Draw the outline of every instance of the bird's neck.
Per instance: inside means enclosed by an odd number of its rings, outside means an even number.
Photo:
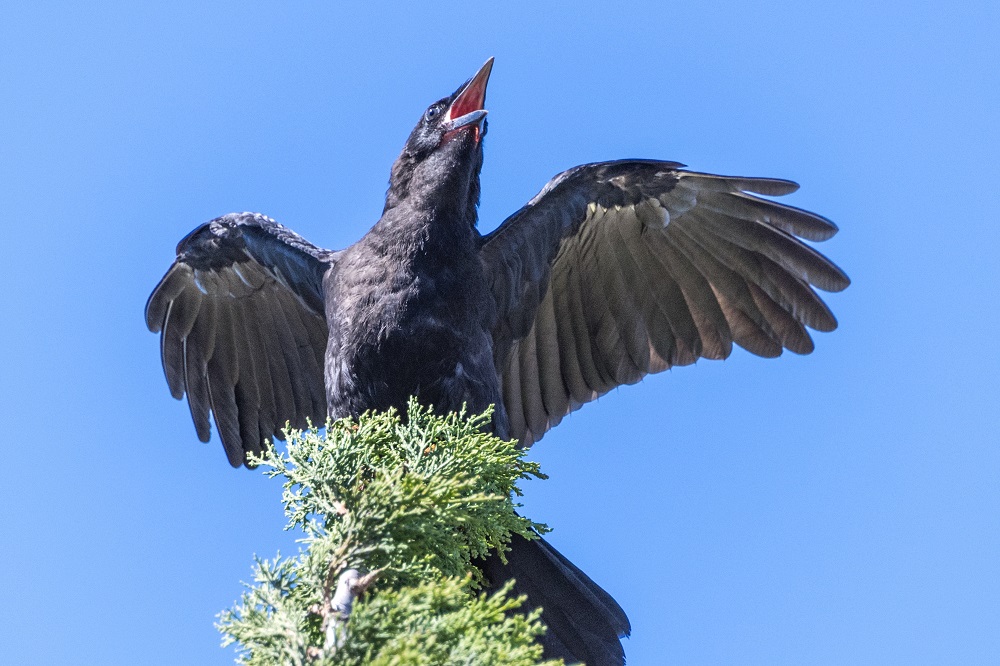
[[[387,195],[385,209],[377,226],[384,237],[394,239],[392,246],[410,255],[434,255],[437,260],[446,260],[450,257],[460,257],[466,251],[472,251],[477,234],[476,230],[479,183],[478,173],[463,174],[452,171],[445,175],[435,174],[435,178],[423,178],[421,172],[417,169],[406,182],[394,182]]]
[[[408,216],[453,221],[467,229],[475,228],[480,191],[479,165],[467,159],[458,159],[453,153],[434,154],[430,159],[415,163],[405,154],[399,158],[393,166],[384,209],[383,217],[398,209],[405,211]]]
[[[378,239],[379,253],[403,265],[408,265],[418,272],[423,262],[430,261],[434,265],[446,264],[461,260],[476,250],[476,206],[440,197],[431,200],[416,198],[403,199],[394,206],[387,209],[375,227],[378,231],[372,238]]]

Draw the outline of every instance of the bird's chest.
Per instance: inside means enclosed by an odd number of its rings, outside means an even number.
[[[468,267],[439,266],[432,272],[396,265],[377,278],[343,284],[339,306],[332,320],[327,371],[328,403],[332,417],[354,415],[369,409],[404,408],[410,395],[443,411],[460,409],[464,403],[477,410],[499,401],[499,381],[493,364],[491,331],[492,321],[485,305],[491,302],[482,274]]]

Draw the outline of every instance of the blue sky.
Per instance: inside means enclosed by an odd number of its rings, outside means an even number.
[[[228,664],[211,622],[237,597],[253,555],[295,550],[280,511],[278,486],[258,473],[229,469],[218,441],[199,444],[184,404],[170,399],[159,365],[157,338],[145,330],[141,309],[184,233],[228,211],[263,211],[325,247],[344,247],[378,219],[391,162],[422,111],[494,57],[480,227],[490,230],[563,169],[585,162],[626,157],[670,158],[707,172],[792,178],[804,186],[788,201],[836,220],[842,233],[821,246],[855,281],[828,300],[842,323],[834,334],[817,334],[814,355],[766,360],[738,351],[726,362],[699,362],[618,391],[570,417],[532,451],[552,479],[529,484],[525,512],[555,528],[551,541],[620,600],[635,628],[625,647],[631,664],[989,664],[1000,650],[1000,439],[997,434],[1000,210],[998,152],[1000,10],[996,3],[875,3],[687,2],[412,4],[307,2],[233,3],[23,3],[5,7],[0,25],[0,206],[6,221],[0,297],[0,423],[7,425],[5,476],[0,486],[0,545],[6,572],[0,590],[0,641],[5,662],[23,664]]]

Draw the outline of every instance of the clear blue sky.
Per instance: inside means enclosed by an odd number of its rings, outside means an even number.
[[[997,123],[1000,118],[1000,10],[997,3],[846,2],[831,2],[490,3],[188,2],[166,3],[6,3],[0,25],[0,191],[5,255],[0,267],[0,421],[7,431],[0,497],[0,547],[6,571],[0,589],[0,659],[11,664],[227,664],[212,617],[236,598],[255,554],[295,550],[280,511],[278,486],[258,473],[229,469],[218,441],[199,444],[184,404],[170,399],[141,309],[183,235],[201,222],[228,211],[261,210],[327,248],[351,244],[378,218],[391,162],[425,106],[465,81],[487,57],[495,55],[480,224],[487,231],[531,197],[554,174],[578,163],[625,157],[671,158],[708,172],[792,178],[804,186],[789,201],[835,219],[842,233],[821,247],[853,277],[853,287],[828,299],[842,324],[834,334],[818,334],[813,356],[762,360],[739,350],[726,362],[699,362],[616,392],[567,419],[533,450],[552,479],[529,484],[525,512],[554,526],[553,542],[612,593],[632,617],[629,664],[994,664],[1000,647],[1000,438],[997,434],[1000,210]]]

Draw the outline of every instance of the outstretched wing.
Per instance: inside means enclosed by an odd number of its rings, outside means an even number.
[[[814,349],[807,327],[826,332],[836,328],[837,321],[812,287],[835,292],[847,287],[850,279],[835,265],[798,238],[821,242],[836,234],[837,227],[823,217],[749,194],[786,195],[799,187],[793,182],[774,179],[728,177],[685,171],[672,162],[625,160],[579,166],[557,176],[530,202],[482,240],[481,256],[498,307],[499,323],[494,333],[495,359],[502,378],[504,404],[510,418],[511,434],[529,446],[571,411],[622,384],[635,383],[646,375],[703,358],[722,359],[730,354],[733,342],[762,357],[779,356],[784,348],[804,355]]]
[[[261,452],[265,438],[280,437],[286,422],[297,428],[305,427],[307,418],[322,424],[327,414],[323,369],[327,334],[322,285],[324,274],[336,259],[336,254],[316,247],[269,218],[252,212],[222,216],[197,228],[179,243],[175,262],[151,294],[145,312],[148,329],[161,333],[161,359],[171,394],[180,400],[186,392],[197,434],[203,442],[210,439],[209,414],[210,410],[231,465],[245,464],[247,451]]]

